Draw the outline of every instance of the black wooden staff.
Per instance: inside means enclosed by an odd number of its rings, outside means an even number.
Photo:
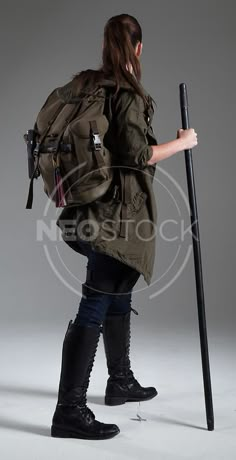
[[[200,338],[202,365],[205,399],[206,414],[208,430],[213,432],[214,428],[214,417],[212,397],[211,381],[208,348],[207,331],[205,311],[204,291],[203,284],[201,257],[200,240],[198,220],[197,208],[192,157],[192,153],[191,149],[185,149],[185,160],[188,190],[190,210],[193,246],[195,273],[196,287],[198,311],[198,315]],[[187,88],[185,83],[181,83],[179,86],[180,94],[180,103],[182,123],[182,129],[189,129],[188,101],[187,94]]]

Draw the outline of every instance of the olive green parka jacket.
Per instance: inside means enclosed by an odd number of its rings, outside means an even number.
[[[142,88],[148,99],[149,105],[146,111],[142,97],[125,80],[116,96],[109,105],[109,112],[108,116],[112,114],[108,131],[105,136],[104,143],[112,153],[114,160],[115,178],[110,188],[106,194],[92,203],[81,206],[69,206],[65,207],[57,220],[57,225],[62,229],[62,237],[73,250],[85,255],[79,243],[79,238],[75,237],[74,241],[67,240],[65,221],[75,220],[77,229],[83,227],[83,222],[91,221],[95,232],[89,243],[95,250],[111,256],[133,268],[142,274],[147,284],[150,285],[153,272],[156,247],[157,208],[153,188],[153,180],[156,170],[156,165],[148,165],[147,161],[152,157],[151,145],[158,145],[157,139],[152,128],[152,122],[154,110],[150,95]],[[97,81],[100,86],[106,86],[108,91],[115,90],[115,82],[111,79]]]

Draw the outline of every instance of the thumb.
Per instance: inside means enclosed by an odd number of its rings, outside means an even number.
[[[177,132],[177,138],[179,138],[180,134],[183,130],[184,129],[178,129]]]

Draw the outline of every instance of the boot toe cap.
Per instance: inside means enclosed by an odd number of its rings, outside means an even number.
[[[120,431],[119,427],[115,424],[100,423],[100,431],[101,435],[109,437],[112,437],[120,433]]]
[[[147,398],[150,397],[150,398],[156,396],[158,393],[155,387],[151,387],[151,386],[149,387],[141,387],[139,392],[140,394],[140,396],[147,397]]]

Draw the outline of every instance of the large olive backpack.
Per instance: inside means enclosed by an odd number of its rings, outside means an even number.
[[[27,131],[24,137],[27,144],[28,160],[28,173],[30,180],[29,190],[26,209],[31,209],[33,201],[33,181],[41,175],[44,186],[44,191],[50,199],[54,202],[56,207],[64,207],[68,205],[81,205],[90,203],[99,198],[108,190],[113,178],[113,168],[111,168],[111,152],[103,145],[103,139],[109,127],[109,118],[104,112],[105,103],[109,103],[107,108],[111,108],[110,99],[112,93],[108,87],[97,86],[87,93],[76,85],[76,79],[63,86],[56,88],[50,93],[38,114],[33,129]]]

